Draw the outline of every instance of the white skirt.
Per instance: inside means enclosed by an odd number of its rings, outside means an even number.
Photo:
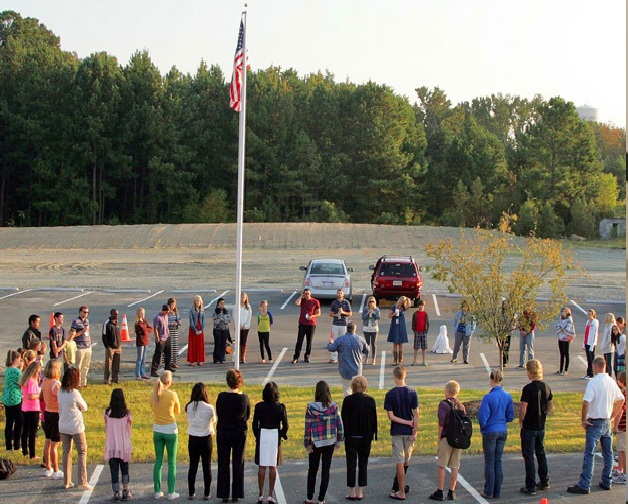
[[[260,433],[259,446],[259,466],[265,467],[263,466],[273,467],[277,466],[278,454],[278,446],[279,438],[277,429],[266,429],[262,428]]]

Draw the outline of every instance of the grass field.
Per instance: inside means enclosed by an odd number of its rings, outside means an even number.
[[[584,437],[579,421],[582,395],[573,393],[558,393],[554,398],[555,411],[546,424],[545,446],[548,452],[571,452],[583,450]],[[123,387],[133,418],[132,438],[134,462],[150,462],[154,460],[152,437],[152,413],[148,400],[152,388],[150,383],[125,382]],[[293,387],[281,386],[281,400],[287,407],[289,424],[288,439],[283,445],[284,459],[305,459],[306,452],[303,446],[304,416],[307,403],[313,399],[315,387]],[[88,463],[102,463],[105,439],[103,414],[109,402],[111,387],[94,384],[82,392],[89,409],[84,415],[88,448]],[[437,418],[436,413],[439,401],[443,398],[443,390],[417,388],[420,406],[420,418],[419,433],[415,446],[415,454],[437,454]],[[374,397],[378,406],[378,440],[372,444],[372,456],[390,456],[391,452],[389,428],[390,424],[383,406],[385,390],[371,390],[369,394]],[[184,413],[177,418],[179,430],[179,462],[188,462],[187,437],[187,421]],[[506,447],[507,453],[520,451],[518,422],[516,420],[509,425],[509,437]],[[172,390],[177,392],[183,409],[188,401],[193,383],[175,384]],[[244,386],[244,392],[249,395],[252,409],[261,398],[262,386]],[[481,437],[478,424],[474,421],[474,433],[471,447],[466,452],[475,454],[481,453]],[[461,401],[476,400],[486,394],[486,390],[466,390],[460,396]],[[246,459],[253,460],[255,442],[252,430],[248,430]],[[210,403],[215,403],[216,396],[226,388],[216,384],[208,384]],[[42,455],[44,436],[40,430],[37,443],[37,455]],[[342,401],[341,388],[332,388],[332,396],[340,405]],[[520,398],[513,395],[515,402]]]

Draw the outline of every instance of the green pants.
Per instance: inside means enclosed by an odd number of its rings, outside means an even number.
[[[155,461],[153,473],[154,487],[154,493],[161,492],[162,464],[163,466],[164,447],[167,451],[168,461],[168,493],[172,493],[175,491],[176,477],[176,463],[178,444],[178,434],[166,434],[154,432],[153,437],[155,452]]]

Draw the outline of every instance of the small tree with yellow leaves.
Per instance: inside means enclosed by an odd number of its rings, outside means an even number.
[[[451,293],[458,293],[466,298],[480,330],[480,337],[489,342],[496,341],[500,355],[500,368],[503,369],[504,344],[514,328],[519,326],[519,318],[523,311],[534,311],[539,318],[541,329],[550,320],[555,319],[566,299],[565,286],[567,272],[579,269],[569,251],[564,249],[559,241],[532,237],[516,239],[509,228],[512,216],[504,214],[498,230],[491,231],[478,229],[468,232],[462,230],[457,241],[450,239],[425,245],[426,254],[436,262],[430,269],[433,278],[445,283]]]

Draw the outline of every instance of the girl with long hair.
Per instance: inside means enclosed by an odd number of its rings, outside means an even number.
[[[22,399],[23,429],[21,438],[22,452],[24,456],[29,456],[31,460],[39,460],[35,453],[37,433],[41,411],[40,402],[41,389],[39,385],[39,378],[41,367],[39,361],[35,359],[25,369],[19,383],[22,391]]]
[[[189,315],[188,349],[187,354],[187,361],[190,366],[202,366],[205,361],[205,341],[204,336],[205,320],[205,316],[203,300],[200,295],[196,295],[193,300]]]
[[[370,296],[367,300],[366,307],[362,312],[363,330],[363,334],[371,351],[372,358],[371,362],[372,366],[376,364],[376,342],[379,329],[379,321],[381,317],[379,308],[377,306],[376,300],[374,296]]]
[[[262,300],[259,305],[259,311],[257,315],[258,332],[258,336],[261,358],[261,363],[265,365],[266,361],[264,351],[266,349],[269,364],[273,362],[271,350],[269,342],[270,338],[270,330],[274,322],[272,313],[268,309],[268,300]]]
[[[168,500],[178,499],[179,494],[175,492],[176,480],[176,461],[178,446],[178,429],[175,416],[180,413],[180,403],[177,393],[170,390],[172,383],[172,371],[165,370],[155,383],[149,402],[154,414],[153,435],[155,454],[155,460],[153,472],[154,492],[155,499],[160,499],[164,494],[161,490],[161,477],[164,452],[164,448],[167,452],[168,458]]]
[[[405,311],[410,307],[410,299],[405,296],[400,296],[395,305],[391,309],[389,316],[391,320],[387,342],[393,343],[393,365],[401,364],[403,360],[403,344],[408,342],[407,331],[405,317]]]
[[[613,374],[613,369],[615,348],[615,344],[613,344],[613,328],[616,327],[616,320],[614,314],[610,313],[606,313],[604,318],[605,326],[599,346],[599,352],[603,354],[606,362],[606,371],[611,378]]]
[[[193,387],[190,400],[186,405],[185,410],[188,422],[188,447],[190,462],[188,473],[189,500],[195,499],[195,482],[200,458],[202,465],[204,487],[203,500],[210,500],[210,488],[212,480],[211,467],[211,459],[213,448],[213,439],[215,432],[216,415],[213,407],[209,402],[207,389],[204,383],[198,382]]]
[[[589,380],[594,377],[592,364],[595,357],[595,350],[597,343],[599,327],[599,321],[595,310],[590,308],[587,312],[587,321],[585,325],[583,340],[583,347],[585,351],[587,359],[587,372],[583,379]]]
[[[72,481],[72,465],[71,452],[73,444],[76,444],[78,455],[78,468],[81,489],[93,491],[93,487],[89,485],[87,473],[87,447],[83,414],[88,408],[78,389],[80,382],[80,370],[71,366],[65,373],[61,381],[61,389],[58,395],[59,413],[59,428],[63,449],[64,488],[69,489],[75,486]]]
[[[247,341],[252,318],[252,309],[249,300],[248,294],[243,292],[241,295],[240,308],[240,357],[240,363],[245,364],[246,362]]]
[[[570,344],[576,338],[576,333],[571,311],[569,307],[564,307],[561,312],[559,321],[556,327],[557,327],[558,344],[560,355],[560,359],[559,370],[555,373],[562,376],[567,376],[570,362],[569,352]]]
[[[131,435],[132,417],[127,405],[123,390],[115,387],[112,391],[109,405],[104,414],[106,441],[105,440],[104,460],[109,462],[113,493],[113,502],[130,500],[132,496],[129,490],[129,463],[132,451]],[[120,494],[119,473],[122,473],[122,495]]]
[[[145,366],[147,350],[150,340],[150,334],[154,331],[145,317],[145,312],[144,308],[137,308],[134,327],[136,338],[136,347],[137,351],[135,367],[135,374],[136,380],[140,381],[150,379],[150,378],[146,373]]]
[[[315,400],[307,405],[305,417],[304,444],[309,456],[307,483],[307,497],[304,504],[313,504],[313,500],[318,469],[322,457],[321,481],[318,496],[319,504],[324,503],[325,497],[329,482],[330,467],[334,451],[339,449],[344,439],[344,428],[337,402],[333,402],[328,384],[322,380],[317,383],[315,393]]]
[[[4,385],[1,398],[1,401],[4,406],[6,419],[5,428],[5,434],[6,450],[9,455],[14,451],[18,452],[20,449],[23,416],[21,408],[22,404],[22,394],[20,383],[22,376],[21,363],[22,365],[22,359],[18,351],[12,350],[7,351],[6,368],[4,376]]]
[[[45,414],[44,431],[46,440],[44,448],[45,476],[54,479],[62,479],[64,475],[59,469],[57,448],[60,441],[59,424],[59,415],[58,394],[61,387],[60,377],[61,377],[61,360],[52,359],[46,365],[42,387],[42,395],[45,407]]]
[[[168,321],[168,328],[170,336],[171,346],[171,368],[178,368],[179,344],[179,328],[181,324],[177,304],[177,300],[174,298],[168,298],[167,305],[169,306]]]
[[[277,503],[273,496],[277,473],[277,466],[282,463],[281,448],[281,439],[287,439],[288,423],[286,408],[284,404],[279,401],[280,395],[277,384],[271,381],[265,385],[262,395],[263,400],[255,405],[252,429],[256,439],[255,462],[259,467],[258,472],[259,497],[258,502],[264,502],[263,492],[266,473],[266,469],[269,468],[269,484],[268,503]]]
[[[229,325],[232,321],[231,314],[225,306],[225,301],[222,297],[217,300],[216,308],[212,316],[214,323],[213,335],[214,339],[213,364],[221,363],[225,363],[225,358],[227,341],[232,342],[232,341],[229,331]]]

